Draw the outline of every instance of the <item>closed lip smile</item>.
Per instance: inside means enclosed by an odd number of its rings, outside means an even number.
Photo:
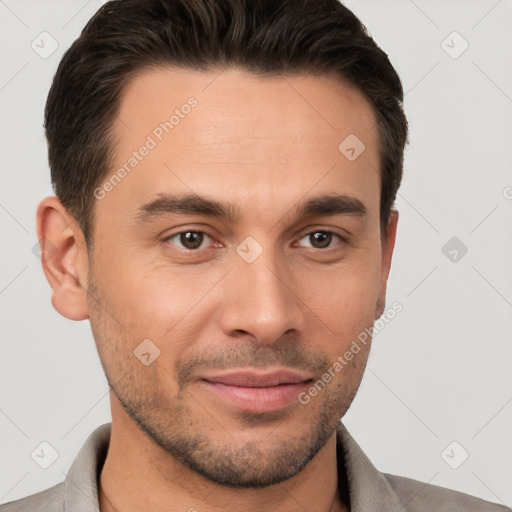
[[[298,402],[299,393],[309,386],[313,376],[309,373],[283,368],[276,368],[264,370],[251,368],[245,369],[239,369],[213,374],[202,375],[200,381],[208,391],[212,392],[224,402],[237,409],[255,412],[269,412],[281,409],[294,401]]]

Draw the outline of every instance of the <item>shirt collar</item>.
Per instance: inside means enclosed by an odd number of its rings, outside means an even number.
[[[76,457],[67,474],[64,485],[64,508],[65,512],[100,512],[99,506],[98,489],[98,479],[106,457],[110,440],[111,428],[111,423],[106,423],[95,429],[89,436]]]
[[[391,512],[400,510],[399,502],[395,493],[383,474],[376,469],[350,434],[341,421],[336,431],[337,443],[338,475],[340,489],[348,488],[351,512]],[[111,430],[111,422],[102,425],[92,432],[82,447],[67,474],[64,485],[65,512],[99,512],[98,489],[98,479],[106,457],[110,440]]]
[[[340,423],[337,429],[337,453],[339,478],[346,477],[347,481],[351,512],[388,512],[403,511],[403,507],[400,503],[396,494],[383,473],[377,470],[350,434],[344,425]]]

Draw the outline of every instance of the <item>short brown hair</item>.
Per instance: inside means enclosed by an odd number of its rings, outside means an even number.
[[[110,170],[114,141],[112,129],[123,89],[129,78],[145,69],[170,65],[197,70],[209,70],[231,66],[265,76],[292,73],[333,74],[347,80],[361,91],[373,107],[377,120],[379,135],[381,187],[380,210],[381,234],[384,234],[403,174],[403,156],[408,134],[408,125],[403,109],[403,88],[399,77],[384,51],[379,48],[358,18],[337,0],[115,0],[105,3],[92,18],[62,58],[50,89],[45,110],[45,125],[52,182],[56,194],[81,227],[88,247],[92,246],[92,232],[94,212],[94,190]]]

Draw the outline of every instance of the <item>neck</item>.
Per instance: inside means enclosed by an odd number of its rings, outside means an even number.
[[[346,490],[338,488],[336,449],[336,437],[334,433],[326,444],[300,473],[282,483],[263,488],[236,489],[219,485],[208,480],[181,463],[155,443],[128,418],[124,417],[121,422],[115,422],[113,413],[111,438],[107,456],[100,475],[98,490],[99,503],[101,512],[133,512],[143,510],[171,510],[193,512],[223,512],[227,510],[242,510],[246,512],[257,512],[270,509],[276,512],[294,512],[298,510],[314,510],[318,512],[345,512],[349,510]]]

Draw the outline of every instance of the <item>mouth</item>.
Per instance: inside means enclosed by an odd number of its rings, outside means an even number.
[[[254,369],[242,370],[238,369],[233,371],[203,376],[200,382],[207,391],[213,394],[223,402],[236,409],[251,412],[270,412],[282,409],[294,403],[298,403],[298,395],[310,385],[313,380],[311,374],[288,369],[275,369],[263,371]]]

